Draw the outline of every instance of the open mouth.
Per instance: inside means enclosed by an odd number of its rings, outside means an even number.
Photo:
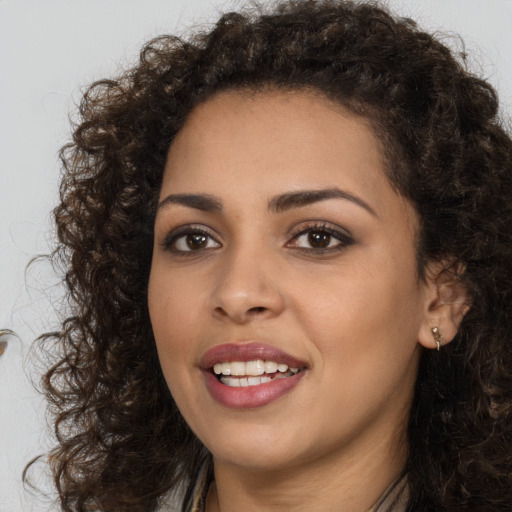
[[[218,363],[211,367],[210,371],[217,377],[218,381],[227,386],[232,387],[245,387],[256,386],[270,382],[274,380],[292,377],[303,370],[303,368],[290,367],[286,364],[274,361],[257,359],[248,361],[233,361]]]

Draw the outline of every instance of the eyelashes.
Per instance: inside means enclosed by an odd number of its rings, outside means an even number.
[[[202,226],[186,225],[171,231],[164,239],[161,245],[167,251],[178,254],[195,252],[213,249],[222,247],[221,243],[217,241],[213,234]]]
[[[354,244],[354,239],[349,233],[340,228],[336,228],[324,222],[308,224],[306,227],[302,227],[300,231],[292,236],[291,240],[285,245],[288,247],[294,247],[303,252],[321,254],[336,252],[348,246]]]
[[[288,234],[289,240],[283,245],[287,248],[293,249],[308,255],[320,255],[336,253],[355,243],[353,237],[345,230],[330,223],[317,221],[309,223],[301,223],[298,229],[292,229]],[[175,229],[166,235],[161,245],[163,249],[174,255],[186,257],[197,256],[223,247],[216,234],[203,225],[189,224]]]

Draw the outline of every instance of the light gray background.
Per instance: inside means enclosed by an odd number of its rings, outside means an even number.
[[[13,329],[19,334],[20,340],[11,338],[6,352],[0,359],[0,512],[19,512],[57,510],[51,503],[51,489],[42,471],[36,471],[33,477],[36,484],[50,493],[50,500],[28,492],[21,484],[22,469],[28,460],[45,450],[52,443],[44,415],[44,403],[31,384],[39,379],[40,371],[30,355],[29,348],[37,335],[55,325],[56,319],[52,304],[58,304],[61,291],[48,265],[40,262],[26,270],[28,262],[35,256],[48,252],[53,240],[49,212],[56,203],[59,173],[58,150],[69,138],[68,114],[74,110],[82,88],[94,80],[111,75],[121,66],[135,61],[142,42],[161,33],[185,33],[187,27],[207,24],[230,6],[243,5],[244,1],[172,0],[0,0],[0,250],[0,327]],[[398,12],[416,19],[424,28],[459,34],[464,38],[473,68],[496,86],[501,97],[503,114],[512,113],[512,34],[509,30],[512,20],[512,0],[389,0],[389,4]]]

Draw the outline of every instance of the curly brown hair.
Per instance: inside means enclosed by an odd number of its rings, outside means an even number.
[[[69,300],[68,312],[60,330],[41,337],[59,356],[43,380],[53,414],[58,445],[51,453],[50,461],[64,511],[153,511],[170,491],[177,491],[186,510],[201,467],[211,472],[211,457],[180,416],[160,369],[147,308],[147,289],[152,253],[155,210],[168,147],[193,108],[219,91],[242,88],[256,91],[267,86],[288,90],[313,89],[369,120],[383,144],[390,181],[416,208],[422,221],[418,238],[418,262],[420,273],[428,260],[448,258],[457,263],[473,301],[454,340],[441,351],[423,351],[409,426],[408,483],[411,491],[407,511],[508,511],[512,510],[512,177],[512,141],[499,122],[497,96],[489,84],[466,71],[463,59],[407,19],[397,19],[376,4],[326,0],[290,1],[271,9],[225,14],[211,31],[193,35],[187,40],[165,35],[145,44],[138,64],[118,78],[94,83],[83,96],[72,142],[62,149],[63,174],[59,205],[54,211],[59,244],[52,258],[64,268]]]

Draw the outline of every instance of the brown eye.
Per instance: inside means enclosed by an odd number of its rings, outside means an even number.
[[[324,248],[328,247],[331,241],[332,236],[328,233],[320,231],[313,231],[308,234],[308,241],[309,245],[313,248]]]
[[[294,236],[287,246],[292,248],[296,248],[313,254],[315,253],[320,254],[333,252],[337,250],[341,250],[354,243],[354,239],[347,233],[328,225],[309,226]]]
[[[190,250],[194,250],[201,249],[206,247],[208,242],[208,238],[202,234],[190,234],[185,237],[185,242],[187,246]]]
[[[294,245],[299,248],[315,250],[329,249],[344,245],[341,239],[343,237],[338,237],[325,230],[309,230],[300,234],[295,240]]]
[[[169,234],[165,239],[162,245],[167,250],[176,253],[186,253],[197,252],[221,247],[221,244],[214,239],[209,233],[202,229],[191,227],[185,227],[185,228]]]

